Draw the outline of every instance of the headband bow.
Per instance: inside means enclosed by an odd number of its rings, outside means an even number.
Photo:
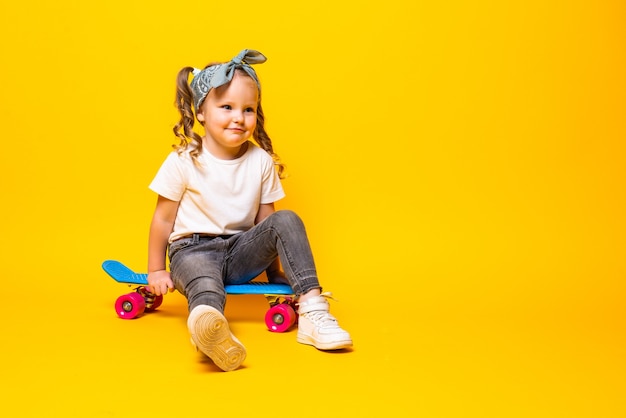
[[[222,64],[213,65],[202,70],[194,69],[193,72],[194,77],[191,82],[190,86],[193,93],[194,103],[197,112],[211,89],[219,87],[228,83],[232,80],[236,69],[242,69],[256,82],[260,91],[260,83],[254,69],[248,64],[258,64],[267,61],[266,57],[258,51],[245,49],[243,50],[229,62]]]

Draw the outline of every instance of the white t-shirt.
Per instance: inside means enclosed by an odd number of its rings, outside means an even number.
[[[175,151],[169,154],[149,186],[151,190],[168,199],[180,202],[172,233],[169,238],[170,243],[184,236],[196,233],[227,235],[234,234],[248,230],[253,226],[260,204],[268,204],[284,198],[285,194],[271,157],[268,153],[249,141],[247,150],[242,157],[231,160],[222,160],[214,157],[205,147],[198,157],[199,166],[195,166],[187,150],[180,155]]]

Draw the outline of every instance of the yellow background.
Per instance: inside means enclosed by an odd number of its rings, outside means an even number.
[[[0,166],[2,202],[2,284],[0,347],[0,414],[8,417],[255,416],[336,417],[345,416],[492,417],[621,417],[626,416],[625,259],[625,8],[620,1],[369,1],[261,2],[124,1],[92,2],[62,0],[1,3],[0,14],[2,148]],[[331,308],[356,341],[353,352],[329,354],[295,343],[295,333],[271,334],[263,326],[264,301],[254,296],[230,297],[227,310],[233,329],[249,350],[242,370],[222,374],[191,350],[185,326],[186,304],[178,293],[168,296],[159,312],[130,322],[116,319],[112,302],[128,289],[113,282],[99,267],[105,258],[119,259],[139,271],[146,267],[147,228],[156,198],[146,187],[172,145],[174,78],[180,67],[230,59],[243,48],[260,49],[270,60],[256,68],[262,81],[267,128],[291,175],[284,183],[288,196],[279,206],[295,209],[306,221],[322,282],[339,300]]]

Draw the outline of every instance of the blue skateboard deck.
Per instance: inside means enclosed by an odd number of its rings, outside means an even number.
[[[270,307],[265,316],[265,324],[271,332],[285,332],[297,322],[296,305],[293,289],[289,285],[264,282],[253,281],[247,283],[235,285],[225,285],[226,294],[239,295],[263,295],[269,303]],[[103,270],[116,281],[130,286],[135,285],[135,291],[118,297],[115,304],[115,310],[118,316],[123,319],[132,319],[140,316],[145,312],[152,312],[160,306],[163,300],[163,295],[156,296],[148,291],[147,274],[135,272],[120,262],[113,260],[105,260],[102,265]]]
[[[288,285],[253,281],[248,283],[233,285],[226,285],[225,289],[228,294],[239,295],[251,294],[264,295],[294,295],[293,289]],[[102,265],[103,270],[113,278],[117,282],[132,285],[148,286],[147,273],[137,273],[132,270],[119,261],[111,260],[105,260]]]

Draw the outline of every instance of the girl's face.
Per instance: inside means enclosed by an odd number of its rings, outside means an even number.
[[[257,84],[252,78],[241,74],[237,71],[230,83],[211,90],[201,106],[197,116],[198,120],[204,125],[205,133],[203,145],[216,157],[222,159],[233,159],[240,156],[241,147],[252,135],[256,127],[258,99],[259,95]]]

